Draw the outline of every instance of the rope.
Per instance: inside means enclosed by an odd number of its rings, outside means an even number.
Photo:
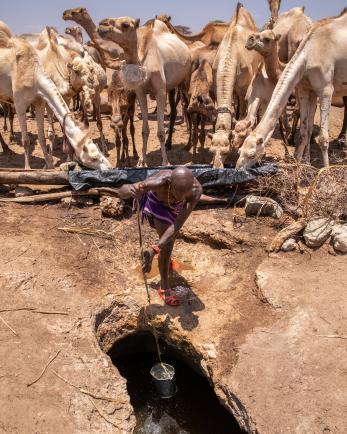
[[[142,265],[144,257],[143,239],[141,226],[140,211],[140,206],[139,201],[140,200],[136,199],[136,205],[138,229],[139,233],[140,256],[140,260],[141,270],[142,270]],[[157,331],[152,321],[150,321],[147,315],[145,309],[144,312],[147,322],[151,325],[153,334],[155,339],[156,345],[159,361],[163,368],[166,370],[166,368],[162,361],[160,349],[158,336]],[[151,318],[152,318],[151,305],[151,299],[148,284],[146,273],[142,271],[144,283],[146,291],[147,297],[148,310]]]

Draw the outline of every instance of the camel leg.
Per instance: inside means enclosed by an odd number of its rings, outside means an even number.
[[[175,98],[175,93],[176,95],[175,89],[171,89],[169,93],[170,114],[169,132],[168,135],[165,146],[167,150],[171,150],[172,146],[172,136],[177,114]]]
[[[191,116],[192,130],[192,137],[193,155],[193,159],[195,159],[196,155],[196,151],[198,140],[198,130],[199,120],[199,116],[197,113],[193,113]]]
[[[129,154],[129,140],[127,134],[127,129],[129,121],[129,115],[127,112],[123,117],[122,139],[123,143],[123,148],[125,152],[125,157],[126,167],[130,167],[131,166]]]
[[[135,104],[135,97],[130,103],[128,109],[130,124],[130,131],[132,142],[133,152],[133,156],[136,160],[139,158],[138,155],[136,148],[135,141],[135,128],[134,124]]]
[[[338,137],[338,140],[342,147],[347,147],[347,96],[345,96],[343,97],[344,105],[344,114],[343,125],[340,133]]]
[[[7,124],[8,109],[7,104],[3,103],[5,104],[2,104],[3,112],[4,121],[3,125],[3,129],[6,133],[8,129]]]
[[[307,145],[305,149],[304,156],[304,161],[308,163],[309,165],[310,161],[310,148],[313,129],[314,123],[314,118],[316,110],[317,104],[317,95],[311,92],[309,96],[308,115],[308,134],[307,141],[308,139]]]
[[[14,140],[14,126],[13,128],[14,120],[14,111],[11,105],[9,105],[9,109],[8,114],[10,126],[10,142],[12,143]]]
[[[101,118],[101,112],[100,108],[101,102],[100,97],[100,93],[96,93],[95,95],[94,102],[94,107],[96,115],[96,121],[97,127],[99,131],[101,143],[101,149],[103,153],[107,156],[108,154],[108,150],[103,132],[103,126]]]
[[[205,123],[206,125],[206,117],[203,115],[201,115],[200,128],[199,140],[201,148],[202,149],[204,149],[204,146],[206,138]]]
[[[169,166],[165,144],[165,136],[164,119],[166,100],[166,92],[159,89],[156,95],[157,107],[157,124],[158,122],[157,136],[159,140],[161,148],[162,156],[162,166]]]
[[[140,106],[142,118],[142,139],[143,143],[142,150],[142,158],[139,159],[137,166],[141,167],[142,166],[147,167],[147,144],[149,135],[148,112],[147,98],[145,93],[142,89],[138,89],[136,93],[138,101]],[[165,99],[164,97],[163,109],[162,110],[164,114],[165,107]],[[164,134],[164,142],[165,140],[165,132]]]
[[[30,141],[29,136],[27,131],[27,127],[26,110],[16,106],[16,109],[18,120],[20,127],[22,139],[22,143],[24,148],[25,166],[25,169],[30,169],[29,155],[30,151]]]
[[[319,96],[320,108],[320,131],[318,141],[322,154],[323,159],[323,163],[325,167],[329,166],[329,158],[328,154],[329,142],[329,117],[332,98],[333,92],[334,91],[333,86],[327,86],[321,93]]]
[[[54,168],[53,160],[47,149],[45,136],[44,131],[44,120],[45,104],[43,101],[39,101],[41,102],[35,104],[35,109],[36,119],[38,131],[38,138],[40,145],[42,149],[46,164],[46,168],[51,169],[49,168]]]
[[[5,154],[10,152],[10,149],[7,144],[4,140],[0,132],[0,145],[1,143],[3,153]]]
[[[300,120],[301,118],[300,128],[299,143],[295,151],[295,157],[299,162],[302,160],[305,149],[308,145],[308,128],[309,106],[309,91],[302,88],[299,88],[297,92],[300,105],[299,104],[300,110]]]
[[[54,146],[55,138],[54,120],[54,116],[50,108],[47,106],[46,108],[48,120],[48,127],[47,136],[49,140],[50,143],[48,147],[48,151],[51,156],[53,155]]]

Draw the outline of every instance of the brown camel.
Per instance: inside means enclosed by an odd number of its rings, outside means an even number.
[[[194,35],[185,35],[179,32],[171,23],[171,17],[166,15],[161,15],[156,17],[156,19],[160,20],[166,24],[171,33],[175,34],[177,36],[184,42],[188,45],[198,41],[202,42],[207,46],[213,45],[218,46],[222,40],[229,27],[229,23],[211,22],[206,25],[200,32]]]

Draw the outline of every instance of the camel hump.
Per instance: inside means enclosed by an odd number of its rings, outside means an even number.
[[[168,33],[172,33],[169,30],[167,25],[163,22],[161,20],[155,19],[154,21],[153,28],[156,32]]]
[[[0,47],[8,47],[12,44],[11,43],[10,41],[13,36],[11,31],[9,27],[2,21],[0,21]]]

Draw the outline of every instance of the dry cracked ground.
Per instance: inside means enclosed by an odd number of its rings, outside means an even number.
[[[200,209],[195,211],[183,230],[175,248],[175,258],[190,265],[174,278],[190,288],[180,308],[165,307],[155,292],[159,277],[155,275],[150,279],[152,303],[151,313],[146,306],[146,294],[138,269],[138,239],[135,216],[118,221],[102,218],[98,204],[87,208],[64,208],[59,205],[6,205],[0,207],[1,224],[0,231],[0,289],[1,293],[0,318],[0,433],[131,433],[137,424],[124,381],[106,353],[121,338],[137,331],[148,330],[146,319],[150,313],[161,337],[190,359],[210,381],[221,402],[231,412],[246,432],[266,434],[289,433],[308,434],[347,433],[347,349],[346,256],[334,256],[329,245],[318,250],[268,255],[265,248],[281,226],[281,222],[266,218],[246,218],[242,209]],[[190,158],[182,152],[185,135],[184,126],[176,125],[175,150],[170,156],[175,164]],[[14,144],[14,155],[0,161],[2,165],[22,165],[22,149]],[[65,227],[88,227],[98,231],[91,235],[64,232]],[[341,124],[342,112],[335,108],[332,132],[336,136]],[[155,240],[155,235],[147,226],[144,230],[146,243]],[[42,168],[41,153],[35,148],[34,164]],[[156,164],[155,140],[152,133],[151,157]],[[272,152],[276,154],[277,141],[273,141]],[[112,132],[107,128],[107,138],[112,141]]]

